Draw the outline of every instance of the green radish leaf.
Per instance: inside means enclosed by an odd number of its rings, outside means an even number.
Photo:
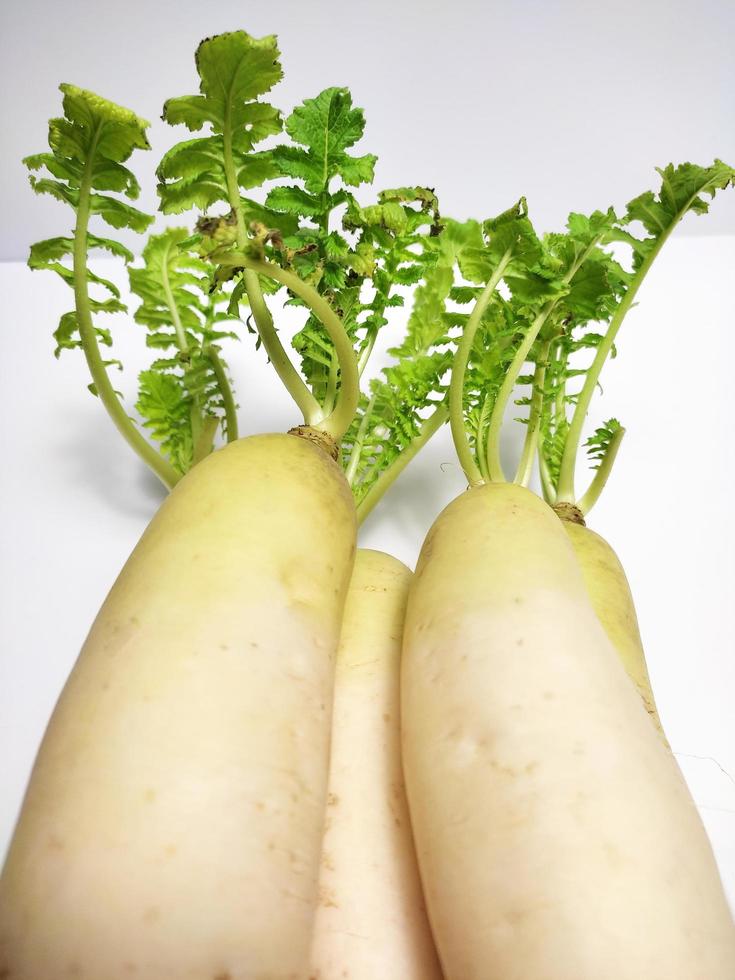
[[[273,152],[274,161],[281,175],[302,180],[307,194],[319,196],[326,193],[333,178],[340,177],[344,184],[351,186],[372,182],[376,157],[370,153],[357,158],[347,152],[363,135],[365,124],[363,110],[353,107],[350,91],[344,88],[328,88],[312,99],[307,99],[293,111],[286,121],[286,130],[294,145],[277,147]]]
[[[31,172],[30,182],[34,192],[51,194],[77,212],[73,236],[53,238],[33,245],[29,258],[30,268],[54,271],[74,290],[75,309],[62,315],[54,335],[56,343],[54,354],[58,357],[63,349],[82,348],[91,374],[90,392],[98,397],[126,441],[169,489],[176,483],[179,473],[151,446],[122,405],[122,395],[115,388],[108,374],[112,367],[122,368],[118,360],[101,356],[100,345],[112,346],[111,331],[98,325],[96,314],[125,311],[116,284],[95,274],[88,268],[88,251],[101,248],[129,263],[133,257],[129,249],[109,237],[102,237],[89,233],[90,218],[98,217],[114,228],[129,228],[142,233],[154,219],[129,203],[139,196],[139,183],[126,163],[135,149],[149,149],[146,131],[149,124],[130,111],[88,91],[69,84],[61,84],[63,116],[49,122],[49,151],[29,156],[24,161]],[[105,296],[92,295],[91,290],[103,289]]]
[[[636,270],[662,237],[668,234],[671,230],[686,213],[705,214],[709,209],[709,204],[704,195],[713,198],[717,190],[725,189],[735,181],[735,170],[720,160],[715,160],[711,167],[702,167],[687,162],[678,166],[671,164],[657,170],[661,178],[661,185],[657,194],[651,191],[645,192],[629,202],[622,224],[626,226],[639,220],[648,234],[647,238],[640,239],[626,234],[621,238],[633,247]]]
[[[658,192],[647,191],[630,201],[622,218],[618,218],[612,209],[590,216],[570,215],[567,236],[550,236],[550,247],[562,264],[570,262],[570,257],[594,240],[594,246],[570,283],[569,293],[558,303],[550,335],[550,354],[543,384],[540,452],[553,492],[563,492],[568,500],[583,421],[606,358],[615,355],[616,335],[649,268],[678,222],[688,213],[703,214],[710,208],[707,198],[734,183],[735,170],[717,159],[711,167],[702,167],[689,163],[657,169],[662,181]],[[607,453],[612,439],[621,427],[614,418],[593,433],[585,444],[595,469],[599,467]],[[603,246],[617,241],[631,247],[633,254],[633,272],[627,272]],[[583,348],[595,349],[595,358],[583,369],[572,357]],[[571,392],[570,381],[583,378],[582,390]],[[642,225],[644,236],[634,234],[631,226]]]
[[[331,196],[328,202],[323,201],[300,188],[288,186],[275,188],[268,193],[267,202],[268,206],[276,210],[303,217],[318,218],[326,211],[331,210],[332,201]]]
[[[58,237],[35,243],[31,247],[27,265],[33,270],[46,270],[56,272],[72,289],[74,285],[74,273],[72,269],[58,260],[73,255],[74,239]],[[116,299],[120,299],[120,293],[118,287],[110,281],[95,274],[87,268],[86,273],[87,281],[101,286]],[[118,245],[121,254],[132,259],[132,253]]]
[[[253,153],[254,147],[266,138],[282,131],[280,111],[260,99],[283,77],[275,36],[256,39],[242,31],[217,35],[202,42],[196,51],[196,65],[200,80],[200,94],[169,99],[164,105],[163,119],[173,125],[182,124],[194,132],[208,126],[211,135],[182,141],[164,155],[157,170],[161,208],[166,213],[178,213],[191,208],[206,210],[219,201],[227,202],[234,211],[240,211],[240,190],[258,186],[278,173],[268,152]]]
[[[366,329],[360,346],[363,360],[370,351],[380,329],[387,323],[386,310],[392,306],[403,304],[403,297],[393,292],[397,287],[417,284],[431,270],[435,270],[439,253],[436,243],[442,229],[437,197],[432,190],[420,187],[383,190],[378,194],[378,204],[362,208],[352,202],[342,222],[347,230],[359,233],[359,240],[348,259],[353,270],[369,279],[373,292],[369,302],[362,302],[359,309],[360,325]]]
[[[153,219],[122,199],[94,192],[99,191],[119,192],[129,199],[138,198],[139,186],[134,174],[124,165],[135,149],[149,149],[146,131],[149,124],[129,110],[108,101],[93,93],[69,84],[61,84],[64,118],[53,118],[49,124],[49,151],[25,157],[24,163],[32,171],[44,170],[57,179],[30,175],[31,187],[38,193],[48,193],[76,210],[84,203],[85,212],[77,231],[83,246],[84,263],[74,262],[74,237],[55,237],[31,245],[28,263],[31,269],[53,271],[73,288],[78,278],[86,284],[100,287],[109,295],[106,300],[87,295],[90,313],[125,311],[118,289],[112,282],[93,273],[86,265],[86,252],[92,249],[103,249],[129,263],[134,257],[129,249],[113,239],[90,234],[87,229],[87,215],[96,214],[115,228],[129,227],[137,231],[144,231]],[[82,343],[77,312],[64,313],[54,334],[56,342],[55,357],[64,349],[80,348]],[[92,341],[111,346],[110,331],[92,322]]]
[[[143,233],[148,228],[152,221],[152,217],[131,206],[123,201],[103,195],[93,194],[90,199],[90,209],[93,214],[97,214],[107,223],[113,227],[118,229],[127,227],[139,233]]]
[[[496,413],[504,413],[505,395],[499,403],[509,371],[521,372],[523,365],[514,360],[533,344],[540,324],[539,318],[570,290],[559,263],[550,252],[546,241],[538,237],[528,216],[526,200],[522,198],[513,206],[496,217],[471,228],[471,237],[458,255],[458,264],[465,278],[483,287],[473,291],[465,287],[455,288],[451,295],[455,301],[477,300],[481,305],[473,308],[472,323],[476,328],[463,376],[462,402],[468,447],[481,473],[488,453],[488,429]]]
[[[400,459],[420,435],[424,421],[442,406],[447,386],[441,382],[450,365],[451,355],[449,351],[436,351],[403,360],[384,370],[382,378],[372,380],[369,387],[370,395],[362,397],[357,415],[342,444],[343,457],[357,505],[363,501],[380,476]]]
[[[68,158],[86,167],[91,161],[92,173],[109,170],[112,164],[123,164],[135,149],[150,149],[145,131],[149,125],[131,111],[104,99],[91,92],[69,84],[63,84],[59,86],[64,96],[63,102],[64,118],[50,120],[49,141],[54,157],[61,159]],[[137,181],[131,191],[126,196],[137,197]],[[92,185],[97,188],[98,184],[93,178]]]
[[[343,442],[343,457],[356,500],[360,504],[383,473],[396,463],[421,435],[425,424],[445,403],[452,352],[451,330],[452,316],[445,307],[455,280],[457,256],[479,227],[476,223],[440,222],[436,197],[427,188],[401,188],[380,194],[379,205],[353,211],[352,221],[360,220],[376,244],[387,233],[387,225],[404,232],[393,234],[393,246],[385,253],[388,259],[373,279],[387,290],[400,280],[402,270],[420,268],[420,282],[413,294],[413,302],[404,342],[388,351],[396,360],[369,384],[369,396],[363,396],[356,417]],[[409,208],[403,220],[398,220],[382,206],[390,202]]]
[[[163,234],[151,235],[142,253],[143,266],[129,268],[130,290],[142,300],[135,314],[135,321],[147,326],[147,346],[170,353],[165,357],[159,357],[141,377],[138,408],[152,434],[177,471],[184,473],[193,465],[196,437],[206,418],[225,421],[225,400],[230,391],[224,392],[210,353],[223,338],[237,336],[233,332],[221,329],[221,324],[230,317],[227,311],[228,298],[222,291],[212,292],[214,266],[185,248],[191,237],[187,228],[168,228]],[[171,412],[167,423],[165,411]],[[217,357],[224,370],[227,366]],[[175,394],[181,401],[174,404]]]
[[[566,415],[561,415],[555,420],[553,425],[543,425],[543,437],[544,457],[552,485],[555,489],[558,483],[561,462],[569,429],[569,423]]]
[[[68,311],[62,315],[53,336],[56,343],[53,355],[58,359],[62,351],[66,349],[75,349],[81,346],[77,317],[75,311]],[[98,330],[98,341],[107,345],[111,343],[109,333]]]
[[[595,431],[587,440],[585,444],[588,458],[594,469],[599,468],[609,449],[611,442],[616,434],[621,428],[620,422],[615,418],[611,418]]]
[[[303,279],[315,287],[337,311],[354,343],[358,343],[359,315],[363,314],[361,325],[365,324],[364,305],[359,302],[360,287],[373,273],[376,261],[367,244],[358,240],[352,248],[344,233],[356,230],[342,218],[342,229],[332,228],[334,211],[343,205],[354,206],[354,199],[348,188],[372,181],[376,157],[372,155],[355,156],[347,151],[363,136],[365,122],[362,110],[353,106],[351,94],[346,88],[328,88],[296,107],[286,120],[285,129],[292,143],[276,146],[271,153],[279,177],[298,181],[273,187],[266,196],[266,205],[295,219],[298,226],[290,232],[280,224],[270,224],[283,232],[283,247],[275,259],[289,266]],[[294,348],[300,356],[302,373],[317,400],[328,410],[333,400],[336,382],[336,362],[331,343],[319,322],[311,314],[293,340]],[[299,301],[292,299],[291,304],[300,305]]]
[[[494,219],[486,220],[480,229],[473,229],[473,241],[462,250],[458,257],[460,270],[466,279],[479,284],[487,283],[505,256],[509,258],[503,277],[513,296],[523,304],[537,304],[559,295],[566,291],[556,274],[556,270],[544,261],[545,257],[542,243],[537,236],[528,217],[526,200],[522,197],[518,203]]]
[[[462,223],[450,220],[444,223],[440,235],[430,235],[424,242],[426,253],[426,268],[421,282],[414,292],[412,309],[407,324],[406,336],[401,344],[389,351],[395,358],[400,359],[417,356],[447,342],[450,326],[446,308],[446,302],[455,284],[456,267],[458,258],[466,247],[481,239],[480,225],[474,221]]]
[[[136,408],[144,420],[143,424],[150,432],[154,440],[160,443],[164,452],[179,473],[184,473],[190,468],[193,454],[193,446],[189,396],[184,387],[183,379],[179,376],[151,369],[141,372],[139,379],[139,390]]]

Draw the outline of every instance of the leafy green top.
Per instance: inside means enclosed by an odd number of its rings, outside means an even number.
[[[365,123],[363,111],[353,106],[350,91],[344,88],[333,87],[323,90],[316,98],[306,100],[292,112],[286,121],[286,131],[294,145],[283,145],[276,148],[273,155],[280,175],[303,181],[303,189],[296,187],[283,187],[274,189],[269,196],[277,198],[268,202],[277,210],[292,211],[300,216],[321,218],[343,200],[345,196],[329,197],[330,182],[337,176],[346,185],[355,187],[373,180],[376,155],[368,154],[357,157],[346,152],[363,137]]]
[[[709,211],[709,203],[703,195],[714,197],[717,190],[725,189],[734,182],[735,170],[718,159],[709,168],[687,163],[676,166],[669,164],[664,168],[656,168],[661,178],[661,185],[658,192],[646,191],[628,203],[622,225],[627,226],[639,220],[648,234],[642,238],[625,233],[622,227],[616,237],[630,245],[634,253],[634,265],[636,269],[650,256],[662,239],[666,237],[686,213],[705,214]]]
[[[285,129],[279,110],[262,99],[282,77],[276,40],[237,31],[206,39],[195,53],[200,93],[167,100],[162,117],[197,134],[168,150],[157,169],[161,209],[167,213],[225,207],[200,219],[195,237],[180,227],[149,238],[141,265],[130,269],[131,289],[142,299],[136,317],[161,355],[141,376],[138,407],[163,454],[156,452],[131,421],[112,385],[98,345],[111,346],[111,334],[92,317],[125,309],[116,285],[88,270],[87,250],[101,247],[130,264],[132,253],[115,239],[89,234],[89,221],[95,214],[112,227],[144,231],[153,219],[131,205],[140,188],[126,162],[135,149],[147,149],[146,123],[128,110],[72,85],[62,85],[64,115],[49,124],[49,151],[26,158],[33,188],[68,203],[77,213],[73,234],[32,245],[29,264],[58,273],[74,289],[75,309],[63,315],[56,331],[56,350],[79,347],[89,363],[92,385],[122,433],[169,487],[211,447],[220,424],[230,439],[236,437],[235,403],[218,344],[230,334],[222,322],[247,300],[260,342],[309,423],[343,440],[347,474],[364,511],[424,441],[449,415],[463,466],[471,481],[504,479],[499,453],[499,431],[511,396],[524,409],[527,435],[515,480],[527,483],[536,450],[547,499],[573,503],[575,463],[585,418],[603,364],[647,271],[678,221],[688,212],[705,213],[714,193],[734,182],[735,171],[719,160],[706,169],[689,163],[660,169],[661,187],[633,199],[621,219],[612,210],[570,215],[565,233],[536,236],[523,201],[491,221],[442,221],[434,192],[421,186],[382,191],[368,206],[357,201],[352,190],[373,181],[376,156],[353,153],[366,125],[347,88],[331,87],[298,105],[285,121],[286,142],[262,150],[261,143]],[[403,287],[417,285],[405,339],[390,352],[396,359],[358,403],[359,381],[390,307],[403,305]],[[290,303],[307,307],[306,323],[294,340],[305,378],[299,376],[282,345],[263,295],[286,287]],[[613,418],[597,429],[586,444],[597,474],[579,506],[590,507],[603,486],[624,431]],[[632,270],[625,270],[610,247],[623,243],[632,250]],[[261,203],[242,194],[267,182],[270,188]],[[594,350],[592,364],[580,367],[583,350]]]
[[[345,235],[346,225],[339,230],[330,226],[331,215],[341,204],[355,204],[352,194],[345,188],[372,181],[375,157],[370,154],[358,157],[347,152],[363,135],[365,123],[362,110],[354,107],[349,90],[333,87],[296,107],[286,120],[285,129],[292,143],[278,145],[271,152],[279,183],[268,192],[265,203],[280,234],[282,250],[274,258],[316,289],[338,314],[348,334],[353,340],[357,315],[360,311],[360,288],[369,273],[364,253],[353,249]],[[300,356],[302,373],[323,415],[328,415],[334,406],[338,385],[339,371],[335,349],[318,318],[312,312],[293,343]],[[301,300],[293,296],[291,302],[303,305]],[[283,184],[283,178],[300,182]],[[341,186],[333,187],[336,179]]]
[[[418,280],[403,342],[389,351],[395,362],[384,370],[381,377],[371,381],[368,394],[362,397],[358,414],[346,436],[343,446],[347,472],[358,506],[358,514],[364,519],[386,487],[401,471],[414,454],[447,418],[446,403],[446,374],[451,361],[452,314],[447,311],[446,302],[454,285],[457,256],[468,236],[467,226],[450,221],[440,223],[432,193],[415,188],[417,200],[429,206],[430,229],[410,249],[405,245],[404,264],[397,266],[408,286]],[[395,204],[394,193],[389,193],[384,203]],[[406,189],[401,189],[399,197],[407,197]]]
[[[75,208],[79,207],[81,197],[88,198],[89,213],[100,215],[105,222],[115,228],[129,227],[138,232],[144,231],[153,219],[119,199],[100,194],[89,194],[90,190],[119,192],[132,200],[139,196],[139,185],[134,175],[124,164],[136,148],[150,149],[145,132],[149,124],[130,111],[105,100],[92,93],[69,84],[62,84],[64,117],[49,120],[49,144],[51,151],[26,157],[23,163],[33,171],[44,168],[56,179],[31,177],[31,184],[36,193],[47,193]]]
[[[164,118],[171,123],[183,123],[194,131],[208,123],[212,135],[180,143],[166,154],[159,168],[161,208],[170,211],[196,207],[205,209],[222,200],[229,204],[230,216],[207,216],[201,226],[215,222],[219,236],[229,230],[229,235],[218,242],[217,260],[223,264],[216,283],[237,279],[231,298],[232,310],[242,300],[248,300],[260,339],[275,368],[309,423],[330,426],[330,411],[321,407],[295,370],[283,348],[262,293],[280,289],[282,276],[261,263],[274,254],[264,246],[297,231],[298,219],[293,215],[242,197],[241,191],[280,174],[271,150],[254,152],[254,147],[266,137],[279,133],[283,125],[279,111],[259,99],[282,77],[275,38],[254,39],[242,31],[207,39],[199,47],[196,59],[201,95],[170,99],[164,107]],[[335,311],[331,327],[343,331]],[[337,431],[342,427],[341,413],[332,423]],[[203,235],[199,247],[208,247]],[[308,290],[312,305],[316,294]],[[345,366],[349,376],[351,364]]]
[[[119,361],[102,358],[99,345],[112,346],[111,333],[95,321],[92,315],[125,311],[115,284],[91,272],[87,264],[88,248],[103,248],[127,262],[133,260],[130,251],[114,239],[89,234],[89,218],[95,214],[114,228],[128,227],[141,233],[154,220],[127,202],[139,195],[139,184],[125,163],[136,148],[149,149],[145,131],[148,125],[129,110],[111,103],[92,93],[68,84],[62,84],[64,117],[51,119],[49,126],[49,151],[25,158],[24,163],[33,171],[45,169],[52,177],[31,177],[32,188],[38,193],[47,193],[70,205],[77,212],[73,237],[57,237],[32,245],[29,261],[31,268],[53,270],[74,289],[75,309],[62,315],[55,335],[57,357],[63,349],[82,348],[93,379],[89,389],[100,398],[120,432],[167,486],[172,486],[178,478],[176,471],[153,449],[128,416],[108,376],[108,369]],[[89,285],[103,290],[103,298],[90,296]],[[114,197],[99,191],[116,192],[124,196]],[[69,257],[72,264],[63,263]]]
[[[30,176],[31,187],[39,194],[48,194],[78,210],[82,206],[82,227],[78,230],[89,248],[104,249],[128,262],[132,260],[132,252],[114,239],[87,234],[88,214],[97,214],[108,224],[115,228],[129,227],[143,232],[154,219],[119,199],[93,191],[116,191],[131,199],[138,198],[140,187],[134,175],[124,164],[136,148],[149,149],[145,130],[149,124],[130,111],[71,84],[62,84],[64,117],[49,120],[49,144],[51,152],[43,152],[26,157],[23,162],[32,171],[44,169],[53,177]],[[73,288],[78,276],[102,288],[108,298],[88,300],[90,311],[96,313],[112,313],[126,310],[117,288],[111,281],[96,276],[87,267],[75,269],[61,261],[73,255],[75,238],[57,237],[36,243],[31,248],[29,264],[32,269],[46,269],[56,273]],[[77,310],[63,314],[55,334],[57,357],[63,349],[82,347]],[[94,339],[108,347],[112,342],[109,330],[94,326]]]
[[[552,502],[577,502],[584,510],[592,506],[603,487],[624,432],[616,418],[599,427],[586,443],[596,473],[591,489],[577,501],[573,486],[574,465],[584,420],[605,358],[614,352],[615,335],[648,269],[676,224],[689,211],[705,213],[708,206],[704,196],[732,183],[733,170],[717,160],[709,169],[686,164],[661,170],[662,183],[659,193],[646,192],[630,203],[622,219],[611,209],[590,215],[570,214],[565,234],[549,234],[538,240],[526,224],[526,214],[509,212],[485,226],[485,248],[469,242],[458,257],[460,269],[469,281],[485,283],[480,293],[463,286],[454,290],[454,298],[476,300],[454,360],[452,422],[458,453],[470,481],[504,480],[499,451],[499,437],[505,409],[517,383],[529,387],[530,394],[516,397],[516,404],[529,409],[520,421],[527,425],[526,438],[515,481],[528,483],[537,446],[545,495]],[[623,241],[633,249],[633,271],[626,271],[608,246]],[[592,363],[584,368],[576,355],[588,347],[595,351]],[[510,233],[526,243],[523,249],[505,250]],[[640,220],[646,233],[642,238],[631,233],[630,225]],[[502,277],[510,295],[498,295],[496,286]],[[533,368],[530,374],[521,374],[527,363]],[[574,381],[583,377],[582,390]],[[507,256],[515,255],[515,268]]]
[[[362,372],[390,307],[403,302],[395,288],[419,280],[423,263],[410,251],[427,235],[438,231],[438,212],[434,193],[419,187],[382,192],[376,204],[361,208],[350,189],[372,180],[376,158],[371,154],[355,155],[351,150],[364,134],[364,116],[347,89],[332,87],[301,103],[286,119],[285,129],[290,141],[256,153],[254,136],[274,135],[282,127],[279,113],[259,101],[242,104],[243,93],[257,101],[280,77],[277,48],[272,37],[258,42],[241,32],[203,42],[197,57],[202,95],[167,101],[163,117],[172,122],[183,122],[193,130],[208,122],[213,135],[181,144],[167,153],[159,169],[163,210],[197,206],[206,208],[223,199],[230,205],[230,215],[209,215],[199,221],[200,248],[221,266],[216,282],[235,280],[230,311],[246,300],[261,343],[310,425],[327,426],[336,415],[343,388],[356,398],[355,383],[346,384],[355,358]],[[306,322],[293,341],[301,357],[303,380],[297,375],[282,346],[263,296],[286,285],[290,303],[308,307]],[[255,185],[256,181],[275,180],[262,205],[241,197],[241,189]],[[335,336],[344,336],[356,351],[339,357]],[[245,64],[253,77],[244,90],[239,70]],[[255,115],[268,123],[267,131],[248,127]],[[216,44],[228,51],[228,58],[215,58]],[[255,47],[269,51],[269,58],[254,58]],[[333,329],[325,329],[325,311]]]
[[[623,242],[633,250],[632,273],[626,273],[606,252],[603,261],[610,288],[599,305],[584,311],[587,320],[604,323],[602,332],[582,334],[583,324],[574,324],[552,353],[550,379],[544,397],[546,419],[557,418],[556,423],[541,440],[541,463],[547,497],[560,502],[578,502],[583,509],[589,509],[602,491],[624,431],[616,419],[609,420],[586,442],[597,471],[591,488],[579,499],[574,488],[576,460],[586,416],[604,364],[608,356],[614,355],[617,334],[650,267],[679,221],[688,213],[705,214],[710,206],[704,195],[712,196],[735,182],[735,170],[717,159],[709,168],[688,163],[657,169],[662,181],[658,192],[647,191],[630,201],[621,220],[610,220],[601,228],[600,239],[603,244]],[[591,364],[582,372],[570,366],[570,358],[581,345],[596,349]],[[567,382],[581,372],[582,388],[568,395]],[[646,233],[641,237],[630,230],[638,221]],[[573,407],[570,419],[567,415],[567,407]]]

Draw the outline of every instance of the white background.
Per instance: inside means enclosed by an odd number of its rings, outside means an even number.
[[[0,36],[3,89],[0,256],[21,258],[36,238],[65,233],[71,222],[61,205],[29,194],[19,156],[44,149],[46,120],[59,109],[57,82],[67,79],[118,100],[156,120],[164,97],[195,91],[193,50],[200,37],[241,26],[256,34],[279,32],[287,78],[273,98],[284,110],[328,84],[349,84],[368,117],[368,134],[361,149],[380,153],[377,186],[424,182],[436,186],[446,212],[458,216],[494,214],[525,192],[539,228],[559,226],[568,211],[623,203],[653,183],[652,165],[685,159],[735,158],[732,102],[734,5],[700,0],[693,18],[691,3],[621,1],[609,7],[590,3],[280,3],[276,5],[179,1],[154,5],[77,2],[71,7],[28,0],[2,6]],[[616,415],[629,428],[613,477],[589,523],[616,547],[631,580],[660,714],[716,849],[731,900],[735,901],[735,648],[732,418],[735,303],[731,284],[735,258],[735,192],[715,203],[713,216],[689,219],[662,254],[622,332],[619,357],[606,370],[594,420]],[[117,573],[162,498],[161,489],[124,444],[86,388],[84,360],[72,352],[54,363],[50,336],[71,295],[51,274],[30,274],[19,262],[0,266],[3,317],[0,368],[3,551],[0,580],[2,774],[0,820],[0,854],[5,847],[45,723],[92,619]],[[445,430],[406,471],[362,532],[362,545],[388,550],[412,566],[430,521],[464,485]],[[242,433],[283,430],[295,422],[294,413],[248,339],[228,351],[239,396]],[[119,386],[129,395],[146,356],[140,329],[121,316],[116,325],[117,351],[127,367]],[[155,150],[137,169],[148,187],[143,206],[155,207],[152,173],[159,154],[179,135],[156,123],[151,133]],[[398,317],[383,347],[399,336]],[[124,283],[124,270],[105,271]]]

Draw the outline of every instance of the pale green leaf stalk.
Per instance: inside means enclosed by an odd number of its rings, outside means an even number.
[[[213,253],[211,257],[225,269],[241,268],[256,275],[271,279],[281,284],[305,303],[323,325],[335,347],[341,370],[340,397],[333,411],[325,418],[319,418],[307,423],[330,435],[336,442],[340,442],[355,414],[359,396],[359,378],[355,353],[351,342],[339,318],[330,305],[313,287],[298,277],[295,273],[259,256],[256,248],[247,252],[227,251]]]

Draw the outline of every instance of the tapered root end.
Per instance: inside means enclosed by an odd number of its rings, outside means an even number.
[[[328,434],[311,426],[305,425],[300,425],[288,430],[287,434],[299,437],[305,439],[315,445],[321,450],[331,457],[335,461],[339,461],[339,447],[335,440]]]

